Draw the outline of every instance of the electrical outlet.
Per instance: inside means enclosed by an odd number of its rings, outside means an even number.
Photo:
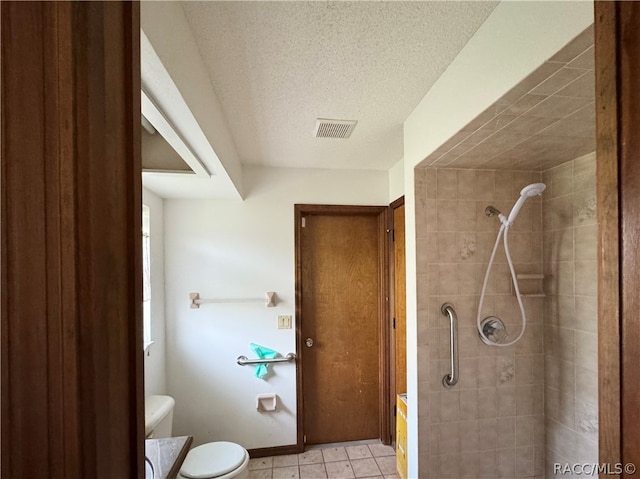
[[[290,315],[278,315],[278,329],[291,329],[292,325],[292,316]]]

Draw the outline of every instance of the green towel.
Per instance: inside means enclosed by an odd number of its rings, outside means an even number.
[[[272,359],[278,357],[279,353],[268,348],[258,345],[254,343],[250,343],[250,347],[255,353],[259,359]],[[262,379],[268,372],[268,364],[258,364],[255,371],[255,376]]]

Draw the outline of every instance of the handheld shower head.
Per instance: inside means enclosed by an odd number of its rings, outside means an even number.
[[[537,196],[541,195],[544,190],[546,189],[546,185],[543,183],[535,183],[526,186],[521,190],[520,195],[526,197],[530,197]]]
[[[507,225],[510,226],[512,225],[517,215],[527,199],[534,196],[540,196],[547,186],[543,183],[535,183],[525,186],[521,191],[520,196],[516,202],[508,216],[507,221]]]

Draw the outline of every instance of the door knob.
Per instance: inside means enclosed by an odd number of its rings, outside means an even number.
[[[310,348],[312,347],[314,342],[312,338],[306,338],[305,341],[305,345]]]

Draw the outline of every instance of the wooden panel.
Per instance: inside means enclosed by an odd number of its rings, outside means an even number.
[[[405,230],[405,207],[403,205],[393,210],[394,217],[393,222],[394,240],[393,244],[394,248],[394,302],[395,324],[395,394],[406,393],[406,279]]]
[[[596,124],[597,164],[597,211],[599,227],[598,250],[598,345],[599,364],[598,369],[599,391],[599,458],[602,463],[614,464],[621,461],[620,416],[620,369],[619,286],[620,272],[619,267],[618,160],[617,139],[618,135],[616,74],[615,7],[614,2],[596,2],[595,9]]]
[[[599,439],[601,462],[640,464],[640,363],[640,296],[640,189],[640,113],[638,109],[640,81],[640,32],[637,27],[640,21],[640,4],[633,2],[596,2],[595,11],[596,54],[598,191],[599,241]],[[640,477],[637,472],[623,477]]]
[[[2,287],[2,477],[95,478],[141,478],[144,474],[140,227],[141,223],[139,20],[139,4],[126,2],[2,2]]]
[[[640,198],[640,109],[640,33],[640,4],[636,2],[616,2],[619,29],[618,42],[620,51],[618,76],[619,134],[620,173],[619,177],[621,214],[621,290],[622,322],[621,329],[622,367],[621,372],[622,462],[640,465]],[[640,477],[639,473],[627,477]]]
[[[315,444],[376,438],[380,437],[380,322],[381,265],[379,259],[380,244],[378,215],[314,215],[305,217],[306,224],[301,233],[301,335],[303,340],[309,336],[315,343],[311,349],[302,344],[303,365],[304,429],[308,444]]]

